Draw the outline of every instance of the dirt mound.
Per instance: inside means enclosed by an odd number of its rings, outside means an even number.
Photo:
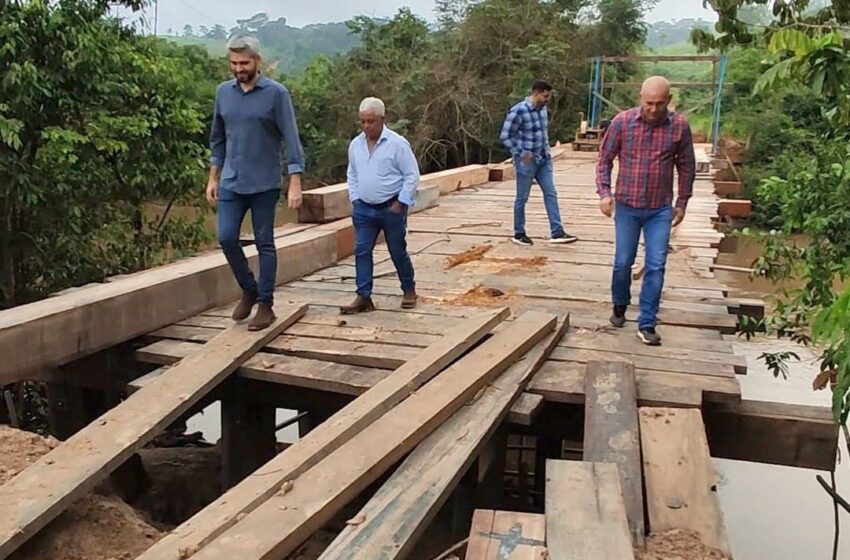
[[[515,291],[512,290],[507,292],[494,288],[479,285],[463,294],[449,298],[439,300],[439,302],[450,305],[467,306],[478,306],[501,305],[508,301],[515,299]]]
[[[160,533],[142,519],[138,513],[117,497],[107,494],[91,493],[78,501],[44,529],[39,534],[12,556],[10,560],[114,560],[135,558],[160,537]],[[9,480],[59,444],[56,440],[17,430],[0,425],[0,485]]]
[[[700,538],[694,533],[678,530],[674,530],[663,533],[650,535],[647,541],[646,552],[639,554],[639,560],[731,560],[728,556],[703,544]]]
[[[493,245],[489,244],[473,246],[469,249],[461,253],[446,258],[445,270],[449,270],[465,263],[481,260],[487,252],[493,249]]]

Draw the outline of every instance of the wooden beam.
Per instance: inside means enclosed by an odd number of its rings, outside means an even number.
[[[721,508],[718,497],[716,474],[712,464],[700,410],[695,409],[641,408],[639,413],[649,525],[652,533],[660,533],[675,529],[691,531],[697,534],[706,545],[727,555],[731,555]]]
[[[509,412],[509,419],[510,423],[529,427],[532,425],[543,406],[545,400],[541,395],[524,392],[520,396],[513,404]]]
[[[796,405],[781,403],[743,400],[738,403],[712,403],[704,408],[703,414],[709,446],[713,457],[798,467],[829,471],[835,469],[839,430],[833,419],[832,410],[827,407]]]
[[[643,485],[637,405],[637,391],[633,364],[621,362],[594,362],[587,363],[587,374],[585,394],[585,423],[583,457],[584,461],[598,463],[611,463],[617,466],[632,542],[638,547],[643,548],[645,539]]]
[[[478,509],[474,513],[465,558],[467,560],[540,560],[546,558],[546,517],[540,514],[508,512]]]
[[[740,219],[749,218],[752,212],[752,202],[749,200],[720,200],[718,207],[718,214],[721,218],[725,217],[738,218]]]
[[[566,318],[549,338],[503,374],[474,402],[460,410],[419,445],[358,514],[366,521],[355,526],[347,526],[325,551],[319,560],[362,560],[404,558],[409,554],[457,484],[504,419],[511,404],[517,397],[526,383],[547,358],[550,352],[567,331],[570,320]]]
[[[209,308],[233,302],[242,294],[221,251],[212,251],[167,265],[0,312],[0,355],[5,356],[0,368],[0,385],[24,379],[45,368],[63,364],[197,314]],[[337,262],[335,233],[309,230],[283,238],[277,244],[278,263],[277,281],[282,284]],[[249,263],[256,263],[257,255],[255,246],[245,250]]]
[[[710,82],[673,82],[670,84],[672,88],[691,89],[716,89],[717,84]],[[638,88],[642,87],[642,82],[608,82],[602,85],[607,86],[627,88]]]
[[[715,193],[719,196],[723,197],[736,196],[740,196],[743,190],[743,186],[741,181],[714,181]]]
[[[195,555],[192,560],[207,560],[236,557],[247,560],[280,558],[290,553],[305,539],[325,523],[383,473],[450,417],[471,398],[556,327],[555,316],[532,312],[524,314],[393,408],[315,466],[300,476]]]
[[[593,560],[610,559],[625,560],[635,558],[632,546],[617,466],[607,463],[546,460],[545,516],[546,514],[548,557],[552,560]]]
[[[489,180],[492,182],[501,182],[514,180],[516,175],[515,169],[513,163],[507,162],[509,163],[492,164],[490,167]]]
[[[141,556],[138,560],[180,560],[180,550],[198,550],[234,525],[239,517],[248,514],[279,490],[282,483],[296,478],[321,461],[406,398],[476,344],[511,312],[506,308],[477,315],[460,323],[446,332],[445,336],[352,402],[235,487],[166,536]]]
[[[715,55],[645,55],[641,56],[606,56],[601,59],[605,62],[699,62],[697,61],[714,62],[719,61],[719,56]]]
[[[100,481],[107,476],[234,371],[242,362],[304,314],[306,306],[288,306],[278,308],[279,318],[268,330],[250,333],[244,326],[236,326],[224,332],[194,354],[188,357],[30,466],[0,488],[0,503],[6,504],[0,513],[0,558],[5,558]]]
[[[233,380],[227,391],[223,392],[221,403],[221,438],[220,445],[222,456],[222,488],[226,490],[234,486],[275,456],[277,443],[275,426],[276,416],[276,408],[272,404],[250,399],[242,390],[241,380]]]

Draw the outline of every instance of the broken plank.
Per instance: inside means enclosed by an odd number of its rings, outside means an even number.
[[[610,463],[616,465],[622,491],[622,500],[625,505],[631,539],[635,546],[643,548],[645,539],[643,496],[643,486],[637,406],[637,393],[634,367],[631,363],[590,361],[587,365],[587,373],[585,393],[585,414],[583,456],[584,461],[592,463]]]
[[[446,331],[445,336],[318,426],[286,450],[200,512],[182,524],[143,554],[138,560],[180,560],[180,550],[196,550],[210,542],[235,524],[238,518],[251,512],[278,490],[283,482],[294,479],[315,465],[399,403],[466,352],[509,315],[509,309],[503,309],[479,314]]]
[[[824,406],[811,406],[772,402],[743,400],[738,403],[714,403],[704,408],[703,414],[711,456],[715,457],[829,471],[835,469],[838,446],[839,427],[834,421],[831,408]]]
[[[354,436],[316,465],[296,478],[290,490],[274,495],[193,556],[193,560],[207,560],[238,557],[247,560],[280,558],[291,552],[306,538],[334,516],[337,512],[457,411],[466,402],[555,328],[555,317],[547,314],[525,313],[513,322],[512,326],[493,336]]]
[[[508,415],[509,421],[513,424],[525,426],[531,426],[542,408],[544,403],[544,398],[538,394],[524,392],[520,396],[512,405]]]
[[[570,319],[561,320],[559,328],[529,354],[494,381],[476,400],[460,410],[419,445],[359,513],[365,521],[355,526],[346,527],[318,560],[390,560],[407,556],[476,457],[499,426],[527,381],[545,361],[553,348],[568,329]]]
[[[702,418],[698,409],[641,408],[639,414],[649,525],[652,533],[660,533],[675,529],[695,532],[706,545],[730,556],[730,550],[717,491],[717,477],[711,461]]]
[[[547,529],[548,557],[552,560],[595,560],[610,559],[625,560],[634,558],[617,466],[609,463],[550,460],[546,461],[545,513]]]
[[[538,514],[499,511],[476,509],[473,516],[465,560],[540,560],[546,558],[546,521],[545,516]]]
[[[34,463],[0,488],[0,503],[5,504],[0,516],[0,558],[5,558],[80,497],[122,464],[135,452],[155,437],[163,429],[187,411],[238,367],[245,360],[270,340],[296,321],[307,309],[303,306],[278,307],[279,318],[266,331],[250,332],[242,325],[223,332],[205,347],[198,346],[198,351],[188,357]]]

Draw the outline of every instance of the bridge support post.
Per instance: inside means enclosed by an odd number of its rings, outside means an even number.
[[[237,484],[254,471],[276,455],[275,413],[276,409],[274,405],[249,398],[242,389],[242,384],[237,380],[223,393],[221,402],[222,420],[221,448],[222,454],[222,487],[226,490]]]

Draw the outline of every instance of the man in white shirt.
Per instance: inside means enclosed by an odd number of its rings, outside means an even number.
[[[361,101],[359,115],[362,132],[350,142],[347,178],[350,199],[353,205],[352,218],[355,229],[355,255],[357,296],[353,303],[340,308],[342,314],[353,314],[375,310],[372,300],[373,278],[373,249],[379,235],[383,231],[388,249],[397,271],[403,293],[401,309],[414,309],[417,300],[413,267],[406,245],[406,220],[409,209],[414,206],[420,177],[418,163],[407,140],[385,126],[385,105],[380,99],[370,97]]]

